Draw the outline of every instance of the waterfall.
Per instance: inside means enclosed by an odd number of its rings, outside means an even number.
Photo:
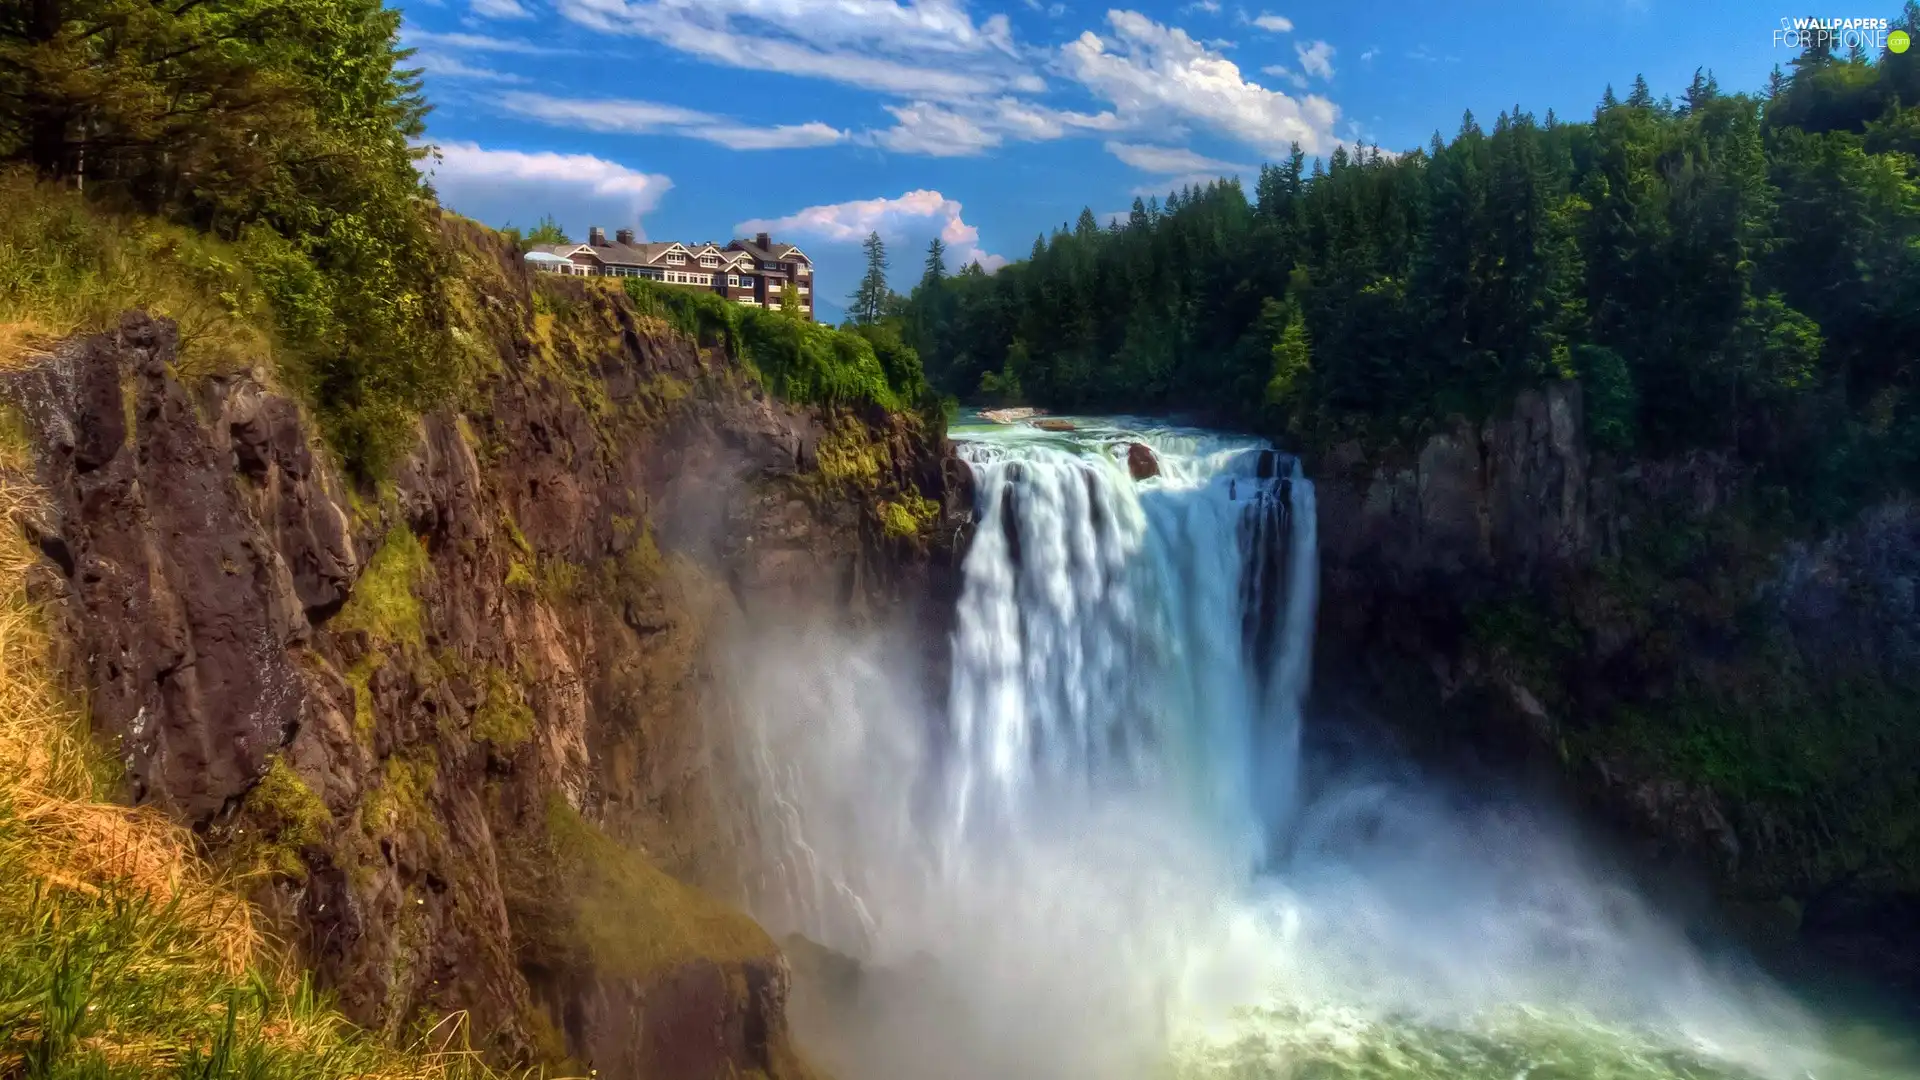
[[[1711,963],[1616,874],[1599,867],[1562,820],[1501,791],[1458,788],[1377,747],[1303,760],[1302,711],[1310,677],[1317,574],[1314,487],[1294,458],[1258,440],[1116,420],[1076,419],[1072,432],[976,425],[958,435],[976,486],[975,535],[963,565],[944,715],[924,715],[910,648],[887,630],[859,639],[817,626],[791,634],[758,627],[730,652],[762,855],[749,885],[753,912],[776,933],[800,932],[880,972],[826,1035],[830,1070],[850,1080],[1041,1080],[1066,1076],[1212,1078],[1590,1075],[1660,1078],[1840,1077],[1799,1007],[1752,972]],[[1151,448],[1159,474],[1136,481],[1128,462],[1131,443]]]
[[[1184,794],[1192,811],[1248,860],[1293,808],[1301,709],[1309,675],[1316,568],[1313,493],[1296,460],[1254,440],[1135,434],[1159,460],[1160,476],[1137,482],[1127,468],[1128,443],[1094,430],[1063,439],[963,442],[960,452],[973,470],[979,505],[976,537],[966,559],[955,637],[950,705],[948,860],[991,834],[1017,831],[1059,801],[1111,797],[1164,786]]]

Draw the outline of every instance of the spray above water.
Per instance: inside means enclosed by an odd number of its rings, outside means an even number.
[[[817,633],[752,643],[735,678],[756,776],[764,872],[755,887],[756,913],[777,932],[798,932],[864,963],[863,989],[831,1019],[826,1063],[845,1078],[1409,1076],[1838,1076],[1800,1012],[1757,980],[1717,975],[1631,891],[1593,869],[1549,822],[1508,802],[1461,798],[1388,756],[1348,756],[1337,767],[1301,759],[1317,573],[1313,486],[1293,459],[1258,441],[1120,421],[1079,421],[1071,434],[1003,426],[956,430],[977,489],[976,533],[964,565],[945,718],[917,714],[910,665],[885,639],[852,643]],[[1127,460],[1132,442],[1152,448],[1160,474],[1135,481]]]

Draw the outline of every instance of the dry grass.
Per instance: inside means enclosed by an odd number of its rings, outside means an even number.
[[[188,834],[153,811],[108,802],[103,756],[85,732],[84,711],[53,674],[47,627],[26,586],[31,575],[45,572],[17,522],[37,510],[38,493],[25,479],[27,449],[18,438],[0,438],[0,1076],[12,1080],[113,1080],[156,1077],[292,1080],[351,1077],[373,1080],[456,1080],[494,1076],[466,1046],[465,1017],[449,1017],[410,1049],[390,1049],[344,1021],[286,960],[265,951],[249,905],[196,856]]]

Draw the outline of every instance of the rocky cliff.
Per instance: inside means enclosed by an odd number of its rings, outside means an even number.
[[[785,1031],[786,963],[765,932],[728,903],[739,895],[729,733],[709,717],[710,641],[743,613],[823,609],[849,619],[943,615],[956,515],[925,510],[963,506],[939,428],[913,416],[789,405],[769,398],[737,359],[639,314],[612,282],[527,276],[510,249],[484,229],[449,223],[466,285],[463,332],[476,375],[460,406],[424,417],[413,453],[387,482],[354,486],[335,470],[301,407],[265,368],[186,382],[175,373],[173,324],[129,313],[117,332],[69,341],[4,382],[35,441],[52,508],[27,528],[60,574],[51,603],[65,631],[75,683],[87,687],[95,728],[122,762],[127,796],[190,822],[213,858],[252,878],[255,900],[355,1019],[400,1038],[463,1009],[486,1047],[506,1060],[571,1060],[614,1076],[805,1075]]]
[[[1920,984],[1920,727],[1911,722],[1920,703],[1919,511],[1904,501],[1878,506],[1837,528],[1803,523],[1778,491],[1711,454],[1659,461],[1619,461],[1588,446],[1579,385],[1562,383],[1520,396],[1509,411],[1480,426],[1458,421],[1407,454],[1367,453],[1354,443],[1334,447],[1317,462],[1323,562],[1321,681],[1327,696],[1373,708],[1428,747],[1469,745],[1567,777],[1585,802],[1624,828],[1659,866],[1700,866],[1747,927]]]

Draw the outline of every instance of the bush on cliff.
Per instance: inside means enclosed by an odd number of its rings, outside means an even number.
[[[926,407],[932,400],[916,353],[893,328],[867,327],[844,331],[784,312],[768,311],[736,304],[714,293],[631,278],[624,280],[628,294],[643,313],[653,315],[703,345],[722,348],[757,372],[771,391],[785,399],[804,404],[843,405],[876,405],[893,412]]]

